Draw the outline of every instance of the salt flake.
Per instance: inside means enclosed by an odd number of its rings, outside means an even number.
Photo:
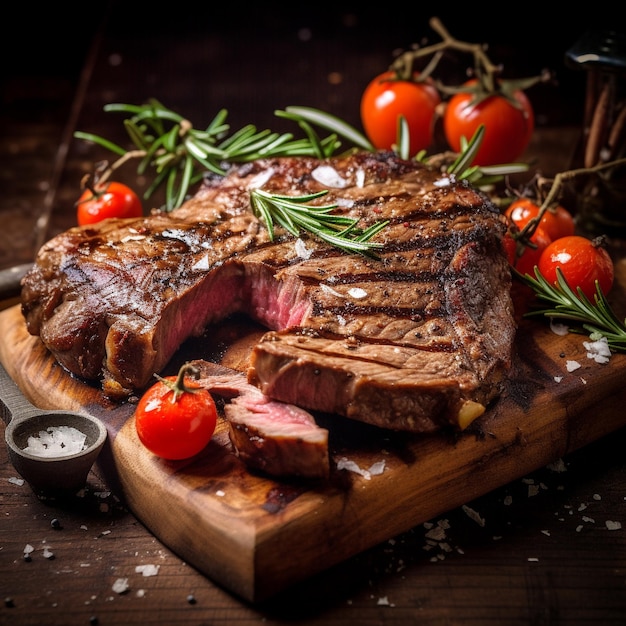
[[[141,573],[143,577],[148,577],[155,576],[158,574],[160,566],[158,565],[148,564],[150,565],[140,565],[135,567],[135,573]]]
[[[348,183],[346,179],[344,179],[334,167],[327,165],[321,165],[311,172],[311,176],[320,183],[325,186],[336,188],[342,188],[346,187]]]
[[[550,319],[550,328],[554,334],[561,336],[567,335],[569,331],[569,327],[562,323],[557,322],[553,319]]]
[[[609,347],[607,337],[602,337],[597,340],[589,342],[583,342],[583,345],[587,351],[587,358],[594,360],[598,363],[603,364],[608,363],[611,356],[611,351]]]
[[[444,528],[438,527],[434,527],[425,534],[425,538],[432,539],[438,541],[443,539],[447,536]]]
[[[561,459],[557,459],[557,460],[545,466],[551,471],[560,473],[568,471],[565,462]]]
[[[342,294],[331,287],[323,283],[320,283],[320,286],[321,290],[328,294],[338,297],[343,297],[343,295]]]
[[[348,292],[349,295],[353,298],[357,299],[361,299],[367,296],[367,292],[364,289],[360,288],[350,288]]]
[[[580,368],[581,364],[578,362],[574,360],[567,360],[566,363],[566,368],[568,372],[572,372]]]
[[[607,520],[605,523],[607,529],[610,530],[618,530],[622,528],[621,522],[617,521]]]
[[[54,554],[50,549],[50,548],[46,546],[43,551],[43,554],[44,558],[48,559],[52,559],[54,558]]]
[[[462,505],[462,510],[474,521],[482,527],[486,526],[485,525],[485,520],[474,510],[466,505]]]
[[[337,469],[341,470],[344,469],[361,475],[364,479],[369,480],[371,479],[372,475],[378,475],[383,473],[385,465],[385,460],[373,464],[369,469],[362,469],[357,463],[346,458],[343,457],[337,461]]]
[[[249,188],[260,188],[273,176],[274,172],[274,168],[270,168],[258,174],[252,178],[249,182]]]
[[[307,248],[305,242],[299,237],[295,242],[295,251],[299,258],[306,260],[310,258],[312,254],[312,250]]]
[[[538,494],[539,492],[539,486],[535,485],[529,485],[528,490],[528,497],[532,497]]]
[[[383,473],[385,468],[385,460],[382,460],[375,463],[370,466],[369,471],[370,475],[374,476],[375,475],[379,475]]]
[[[112,587],[113,591],[119,594],[123,594],[129,590],[128,578],[118,578],[114,583]]]

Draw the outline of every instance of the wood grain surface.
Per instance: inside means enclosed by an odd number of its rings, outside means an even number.
[[[43,408],[84,409],[106,421],[110,440],[97,465],[105,481],[114,486],[132,512],[166,545],[213,580],[247,601],[262,601],[292,585],[389,538],[546,465],[626,425],[624,378],[626,355],[614,354],[607,365],[588,359],[584,335],[554,333],[546,321],[519,319],[515,364],[502,397],[463,434],[420,436],[392,433],[332,416],[318,416],[330,430],[332,468],[329,482],[279,481],[248,470],[232,451],[225,422],[221,419],[211,444],[190,461],[167,462],[152,455],[138,442],[131,403],[113,404],[103,399],[97,386],[68,375],[46,351],[39,339],[28,334],[18,305],[0,313],[0,360],[30,400]],[[183,345],[168,369],[175,371],[184,358],[205,358],[239,369],[245,368],[248,352],[261,331],[243,320],[233,319],[206,333],[205,338]],[[336,467],[339,459],[348,459],[365,471],[383,460],[384,472],[368,476]],[[618,283],[613,296],[616,307],[623,307],[622,267],[618,264]],[[581,367],[569,373],[566,361],[577,361]]]
[[[118,488],[101,479],[101,467],[90,474],[86,491],[70,503],[55,504],[35,498],[27,484],[22,484],[0,445],[0,624],[27,626],[83,626],[87,624],[136,626],[259,626],[352,626],[486,626],[623,626],[626,612],[626,427],[567,456],[473,500],[468,492],[462,506],[439,515],[298,583],[264,602],[249,604],[164,545],[117,497]],[[0,260],[3,267],[32,261],[42,235],[49,237],[74,225],[79,182],[86,171],[110,153],[71,138],[77,129],[122,142],[126,140],[119,116],[102,113],[108,102],[141,103],[154,96],[201,127],[224,106],[234,129],[251,122],[261,128],[277,126],[273,110],[292,104],[313,105],[358,125],[359,95],[369,79],[387,67],[394,53],[428,37],[433,6],[371,8],[362,3],[254,5],[204,3],[168,11],[113,0],[62,13],[57,5],[12,5],[12,21],[24,26],[25,46],[17,51],[13,38],[5,37],[5,71],[0,92],[0,161],[2,165]],[[535,76],[543,67],[553,69],[558,82],[530,90],[538,124],[524,161],[547,177],[568,167],[580,133],[586,72],[563,67],[564,52],[586,29],[614,29],[620,22],[615,5],[603,4],[590,11],[568,11],[565,29],[544,18],[544,6],[527,6],[502,28],[452,5],[434,7],[450,31],[463,40],[488,43],[492,57],[512,77]],[[68,382],[55,364],[40,358],[31,340],[10,347],[15,330],[0,339],[3,360],[8,349],[13,372],[28,364],[35,377],[28,387],[45,386],[37,395],[44,405],[58,401],[53,384]],[[558,410],[577,412],[579,441],[565,442],[567,433],[549,432],[559,450],[593,438],[585,429],[616,414],[625,397],[619,388],[583,413],[577,403],[590,389],[581,382],[561,402],[573,405]],[[550,369],[543,374],[531,361],[531,384],[552,387],[552,367],[573,383],[597,367],[583,356],[584,372],[565,373],[564,362],[572,355],[551,352]],[[121,173],[122,180],[141,190],[145,184],[132,166]],[[102,411],[100,400],[81,386],[83,396],[62,398],[65,403],[93,402]],[[366,482],[346,471],[342,480],[358,490]],[[491,461],[487,459],[471,481],[476,490]],[[245,347],[228,352],[233,364],[245,358]],[[508,461],[526,463],[516,446]],[[417,509],[425,504],[416,497],[403,506]],[[340,450],[339,435],[333,427],[333,450]],[[20,302],[14,298],[0,303],[2,310]],[[2,317],[3,330],[17,317]],[[34,548],[30,560],[23,557],[28,544]],[[403,511],[405,521],[422,515]],[[322,554],[329,549],[325,538],[319,545]],[[445,75],[444,82],[455,85],[454,76]],[[622,367],[615,357],[609,367]]]

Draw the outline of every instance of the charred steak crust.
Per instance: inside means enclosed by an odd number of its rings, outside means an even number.
[[[248,378],[267,396],[312,410],[335,413],[382,427],[427,433],[451,424],[463,429],[499,394],[510,365],[515,328],[510,293],[511,276],[503,249],[504,218],[488,198],[467,183],[389,153],[359,153],[332,159],[288,158],[257,161],[233,168],[225,178],[209,177],[196,195],[175,211],[137,219],[109,220],[95,226],[73,228],[43,245],[32,271],[23,279],[22,309],[29,332],[39,336],[58,361],[72,373],[88,379],[102,379],[105,394],[122,396],[145,386],[187,338],[201,334],[207,326],[239,310],[265,325],[269,331],[253,351]],[[387,218],[389,225],[375,238],[385,244],[377,259],[348,254],[305,236],[297,239],[282,231],[274,242],[250,209],[250,189],[258,188],[295,196],[328,189],[320,203],[337,203],[338,211],[360,218],[363,227]]]

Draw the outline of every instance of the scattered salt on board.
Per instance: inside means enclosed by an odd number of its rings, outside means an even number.
[[[604,364],[609,362],[611,355],[611,351],[609,347],[607,337],[601,337],[595,341],[583,342],[583,345],[587,351],[587,357],[599,363]]]
[[[53,457],[68,456],[83,451],[86,447],[86,435],[76,428],[68,426],[60,426],[56,427],[50,427],[46,430],[39,431],[38,435],[33,435],[28,438],[28,444],[24,451],[35,456],[48,457]]]

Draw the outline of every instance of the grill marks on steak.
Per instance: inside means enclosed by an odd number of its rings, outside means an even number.
[[[159,214],[139,220],[110,221],[94,227],[72,229],[49,242],[41,249],[35,268],[23,279],[22,306],[30,333],[39,335],[60,363],[79,376],[104,379],[105,392],[123,394],[142,387],[162,368],[185,339],[203,332],[208,324],[240,310],[270,329],[252,353],[249,378],[267,396],[313,410],[335,413],[387,428],[428,432],[450,424],[462,427],[478,416],[496,395],[509,368],[515,329],[509,293],[510,271],[500,242],[506,226],[497,208],[467,183],[450,180],[414,161],[403,161],[391,154],[361,153],[322,162],[308,158],[262,160],[235,168],[224,178],[209,179],[196,196],[170,214]],[[377,259],[347,254],[308,237],[297,240],[284,232],[274,242],[250,210],[249,190],[256,187],[293,196],[328,189],[320,203],[338,203],[338,211],[360,218],[362,227],[387,218],[391,222],[376,238],[385,244]],[[320,173],[328,166],[345,181],[332,189]]]

